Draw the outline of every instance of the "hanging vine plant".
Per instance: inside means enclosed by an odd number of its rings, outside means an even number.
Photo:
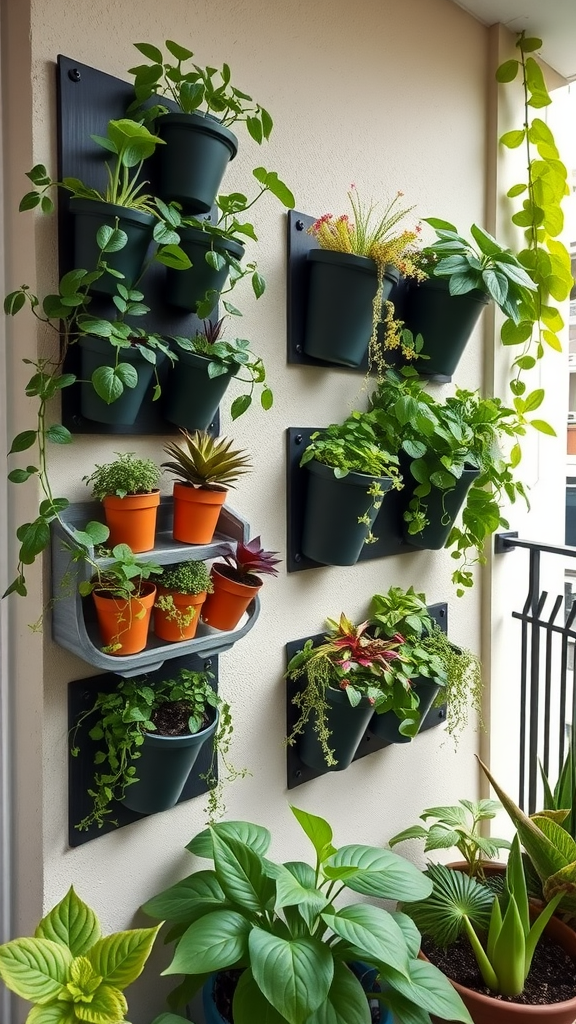
[[[562,200],[570,193],[567,167],[562,163],[551,129],[539,116],[531,117],[531,111],[544,108],[552,102],[539,64],[530,54],[542,48],[542,39],[527,36],[521,32],[516,43],[520,57],[506,61],[497,68],[496,77],[499,83],[511,83],[520,76],[524,98],[524,121],[521,128],[509,131],[500,137],[500,142],[510,150],[525,146],[527,172],[525,181],[513,185],[507,192],[509,199],[522,198],[522,207],[511,216],[512,222],[525,231],[526,247],[518,253],[518,260],[527,271],[536,285],[536,290],[526,295],[520,305],[520,319],[516,322],[509,316],[501,327],[501,340],[504,345],[522,347],[513,364],[514,376],[510,383],[516,410],[521,416],[538,408],[545,396],[542,388],[527,394],[523,373],[535,367],[548,347],[559,352],[563,349],[558,333],[564,328],[564,321],[557,307],[552,303],[566,300],[573,285],[569,252],[559,239],[564,223]],[[543,433],[555,436],[554,428],[542,419],[530,419],[531,425]]]

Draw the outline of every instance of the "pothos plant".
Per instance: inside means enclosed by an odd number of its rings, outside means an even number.
[[[129,1009],[123,991],[139,977],[151,952],[159,927],[121,931],[102,937],[99,920],[93,910],[82,901],[71,887],[65,897],[40,921],[33,936],[15,939],[0,945],[0,978],[9,989],[34,1005],[27,1018],[27,1024],[84,1024],[88,1021],[97,1021],[101,1024],[122,1024]],[[153,1023],[160,1024],[162,1017]]]
[[[520,305],[520,317],[518,322],[509,316],[501,326],[501,342],[507,346],[518,346],[519,352],[512,363],[515,373],[510,385],[516,410],[521,415],[536,408],[535,397],[539,392],[528,393],[523,373],[534,368],[548,347],[561,352],[559,333],[565,324],[560,312],[550,301],[562,302],[567,298],[573,285],[569,252],[560,240],[564,225],[562,201],[569,193],[568,170],[562,161],[551,128],[538,116],[531,117],[531,111],[542,109],[552,103],[540,65],[531,54],[541,48],[542,40],[521,32],[515,42],[520,55],[501,64],[496,73],[497,82],[504,84],[519,80],[523,95],[524,118],[522,126],[501,135],[500,143],[511,150],[525,146],[527,175],[526,180],[512,185],[506,194],[510,199],[521,198],[521,207],[511,217],[512,223],[524,230],[526,245],[516,256],[536,285],[536,289],[524,298]],[[555,435],[554,428],[544,420],[533,419],[530,424],[542,433]]]

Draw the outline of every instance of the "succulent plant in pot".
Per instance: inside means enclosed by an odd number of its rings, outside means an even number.
[[[183,446],[170,442],[164,446],[164,450],[172,459],[162,464],[162,468],[177,478],[174,484],[174,516],[173,535],[175,540],[193,544],[204,544],[212,541],[222,506],[226,500],[228,488],[234,487],[237,478],[251,468],[248,452],[232,449],[233,440],[224,438],[215,438],[206,431],[195,431],[191,433],[182,429]]]
[[[204,604],[202,612],[203,621],[209,626],[222,630],[230,630],[235,628],[246,610],[263,585],[262,575],[279,575],[276,566],[281,561],[274,556],[279,552],[264,550],[259,536],[246,543],[239,542],[234,552],[225,556],[225,563],[214,563],[211,572],[214,589]]]
[[[92,594],[98,619],[98,623],[105,653],[121,656],[141,652],[146,646],[149,626],[157,589],[150,577],[161,572],[161,566],[151,561],[139,559],[127,544],[117,544],[109,551],[102,549],[102,558],[97,561],[87,559],[95,572],[90,579],[79,584],[79,593],[84,597]],[[86,560],[86,549],[78,548],[73,556],[74,561]]]
[[[196,633],[202,605],[213,588],[212,579],[204,561],[190,560],[165,567],[158,581],[156,601],[154,607],[154,633],[162,639],[173,642],[193,639]]]
[[[164,407],[165,418],[188,431],[207,428],[212,421],[219,405],[232,379],[249,385],[248,393],[236,396],[231,405],[230,413],[233,420],[242,415],[251,405],[255,386],[261,386],[260,402],[264,410],[270,409],[273,402],[273,394],[266,382],[266,372],[263,361],[251,351],[250,342],[246,339],[222,337],[224,321],[224,317],[214,322],[204,320],[203,329],[190,338],[176,336],[172,340],[177,347],[178,359],[178,369],[171,377]]]
[[[103,503],[112,548],[118,544],[128,544],[135,553],[152,550],[154,546],[157,512],[160,501],[159,484],[160,470],[152,460],[138,458],[134,453],[115,453],[119,456],[114,462],[96,466],[91,474],[83,478],[87,486],[92,486],[92,496]]]

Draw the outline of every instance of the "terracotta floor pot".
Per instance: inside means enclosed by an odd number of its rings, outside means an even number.
[[[149,583],[143,583],[141,596],[133,598],[129,601],[119,599],[102,592],[94,591],[93,595],[103,647],[120,645],[118,649],[107,652],[117,656],[122,656],[139,653],[146,647],[148,632],[152,610],[156,595],[156,587]]]
[[[507,1002],[480,993],[461,985],[449,978],[451,983],[461,997],[472,1017],[474,1024],[538,1024],[542,1022],[549,1024],[572,1024],[576,1019],[576,997],[565,1001],[541,1005],[529,1005]],[[544,934],[557,943],[576,961],[576,935],[571,929],[556,918],[552,918],[545,929]],[[428,960],[426,956],[420,951],[420,959]]]
[[[158,585],[156,601],[161,596],[171,596],[176,610],[176,617],[173,611],[169,612],[155,606],[154,613],[154,634],[167,642],[178,642],[193,639],[196,633],[200,615],[200,609],[207,596],[207,591],[196,594],[182,594]],[[182,625],[179,615],[186,616],[190,614],[190,609],[194,609],[194,616],[188,625]]]
[[[157,514],[158,507],[160,503],[160,494],[159,489],[146,494],[126,495],[123,499],[111,494],[103,498],[103,503],[107,525],[110,531],[109,546],[113,547],[118,544],[124,543],[130,546],[133,552],[138,553],[154,549]]]
[[[212,541],[216,528],[221,509],[227,497],[227,490],[210,490],[199,488],[175,482],[173,491],[174,504],[173,538],[178,541],[191,544],[204,544]]]
[[[211,575],[214,586],[213,594],[209,594],[203,606],[202,619],[207,625],[222,630],[231,630],[235,628],[248,607],[263,585],[257,576],[258,585],[252,586],[237,582],[218,570],[225,570],[226,566],[216,564],[212,566]]]

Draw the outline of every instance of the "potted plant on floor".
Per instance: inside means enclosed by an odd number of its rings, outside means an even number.
[[[140,975],[151,952],[159,927],[120,931],[102,938],[100,923],[94,911],[80,899],[72,886],[65,897],[39,922],[33,937],[20,938],[3,943],[0,947],[0,978],[9,989],[34,1005],[27,1018],[27,1024],[44,1020],[53,1024],[79,1024],[91,1018],[103,1024],[120,1024],[125,1021],[128,1008],[124,992]],[[154,1023],[160,1024],[160,1017]]]
[[[74,757],[79,755],[78,730],[89,722],[93,722],[89,736],[102,744],[95,756],[96,770],[90,791],[93,803],[90,813],[74,827],[84,831],[94,824],[100,827],[107,822],[117,824],[114,818],[114,804],[118,802],[140,814],[150,814],[170,808],[176,804],[203,745],[207,742],[214,743],[209,767],[203,776],[210,790],[211,815],[221,810],[221,788],[216,774],[219,754],[228,772],[227,781],[247,774],[232,767],[227,757],[233,732],[230,706],[215,691],[211,683],[212,674],[181,668],[176,677],[152,681],[145,677],[121,680],[114,691],[98,694],[92,707],[81,715],[72,732],[71,752]]]
[[[411,258],[411,248],[420,228],[397,233],[396,226],[414,207],[398,208],[401,192],[393,198],[379,216],[376,202],[365,206],[353,185],[348,195],[353,210],[353,220],[346,214],[335,219],[331,214],[322,215],[309,229],[320,247],[308,252],[309,282],[304,350],[309,355],[327,362],[354,367],[359,366],[367,350],[369,366],[382,374],[385,364],[378,338],[379,326],[387,314],[385,302],[394,284],[398,282],[400,271],[406,276],[421,275]],[[334,303],[334,295],[338,295],[338,302]]]
[[[91,474],[83,478],[87,486],[92,486],[92,497],[102,502],[110,535],[110,543],[112,547],[118,544],[127,544],[136,554],[154,549],[157,512],[160,501],[160,492],[158,486],[160,470],[152,460],[136,458],[135,453],[116,453],[118,457],[114,462],[96,466]]]
[[[231,404],[230,413],[233,420],[238,418],[251,406],[255,385],[261,385],[260,402],[264,410],[270,409],[273,402],[273,394],[266,382],[266,372],[263,361],[251,351],[250,342],[245,339],[222,337],[224,317],[215,322],[204,320],[203,329],[191,338],[175,337],[171,340],[177,345],[178,359],[178,371],[171,374],[163,412],[165,418],[187,430],[204,430],[211,424],[220,403],[232,379],[249,385],[248,392],[236,397]]]
[[[176,642],[193,639],[196,633],[202,605],[213,588],[212,580],[206,564],[202,561],[190,560],[165,567],[157,582],[157,595],[154,607],[154,633],[165,641]]]
[[[274,557],[278,552],[263,550],[259,536],[246,543],[238,542],[234,552],[224,556],[226,562],[213,564],[211,572],[213,591],[208,596],[202,610],[202,619],[207,625],[220,630],[230,630],[235,628],[263,585],[262,575],[278,576],[278,570],[274,567],[281,561]]]
[[[150,120],[156,120],[158,133],[166,144],[160,151],[160,173],[159,194],[165,201],[178,201],[186,211],[208,213],[212,207],[228,162],[236,156],[239,142],[229,126],[244,122],[251,138],[259,144],[270,135],[274,123],[268,112],[244,92],[232,85],[229,65],[224,64],[221,70],[213,67],[204,68],[194,63],[183,68],[194,56],[193,51],[172,40],[166,40],[167,55],[158,47],[149,43],[136,43],[135,48],[150,62],[130,69],[134,77],[135,100],[129,109]],[[164,95],[173,101],[169,110],[161,101]],[[149,100],[159,96],[160,101],[150,107]]]
[[[216,438],[204,431],[195,431],[191,434],[182,429],[184,448],[173,442],[166,443],[164,450],[172,459],[162,464],[162,468],[176,477],[174,484],[174,512],[173,539],[190,544],[204,544],[212,541],[222,506],[227,498],[228,488],[235,486],[236,479],[251,468],[248,452],[241,450],[232,450],[232,439]]]
[[[300,461],[300,466],[305,467],[308,478],[301,551],[308,557],[320,563],[335,565],[352,565],[357,561],[364,545],[375,540],[371,530],[386,492],[393,488],[399,489],[402,485],[397,456],[380,443],[369,416],[355,411],[341,424],[334,424],[313,433]]]
[[[163,571],[155,562],[139,560],[127,544],[117,544],[102,561],[96,562],[87,558],[86,548],[78,548],[72,558],[77,561],[84,560],[93,566],[94,574],[90,579],[79,583],[79,591],[82,597],[92,595],[98,619],[99,630],[103,644],[102,649],[105,653],[121,656],[138,653],[146,647],[149,626],[157,588],[149,577]]]
[[[391,981],[388,989],[373,995],[396,1016],[423,1020],[429,1014],[470,1024],[470,1016],[451,986],[433,966],[418,960],[419,935],[403,913],[394,914],[364,902],[336,908],[335,901],[342,888],[379,898],[412,900],[425,897],[432,886],[418,870],[389,851],[361,845],[334,846],[332,829],[324,819],[294,807],[292,812],[315,848],[313,863],[272,864],[267,855],[271,837],[267,829],[248,822],[222,822],[197,835],[186,848],[194,855],[214,861],[212,870],[195,872],[145,903],[144,912],[177,928],[175,955],[165,974],[185,974],[184,983],[171,999],[172,1006],[179,1005],[204,983],[208,973],[232,970],[235,987],[231,1000],[234,1024],[252,1024],[256,1021],[320,1024],[326,1020],[346,1020],[347,1024],[365,1024],[370,1018],[365,991],[347,963],[356,956],[371,966],[389,965]]]

